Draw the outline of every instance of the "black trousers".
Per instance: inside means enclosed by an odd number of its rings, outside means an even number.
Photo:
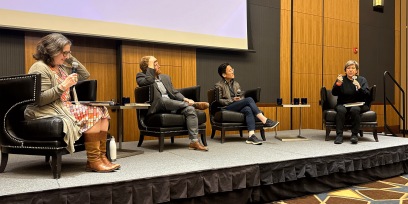
[[[352,126],[351,130],[353,134],[357,134],[359,132],[360,122],[360,114],[369,110],[369,108],[367,105],[350,107],[344,107],[343,104],[339,104],[335,106],[336,113],[337,111],[336,118],[336,133],[338,134],[342,134],[343,132],[344,126],[346,119],[346,114],[349,113],[351,118]]]

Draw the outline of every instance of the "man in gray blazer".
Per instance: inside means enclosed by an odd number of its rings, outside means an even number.
[[[191,139],[189,149],[193,150],[208,151],[208,148],[201,145],[198,138],[198,120],[195,108],[203,110],[208,108],[209,104],[205,102],[195,102],[192,100],[186,98],[173,87],[170,76],[161,73],[160,66],[157,60],[154,56],[143,56],[140,62],[140,69],[143,71],[136,74],[136,81],[139,86],[144,86],[153,84],[154,88],[153,93],[153,100],[151,106],[148,111],[148,115],[159,112],[172,111],[181,110],[181,114],[185,115],[190,141]]]

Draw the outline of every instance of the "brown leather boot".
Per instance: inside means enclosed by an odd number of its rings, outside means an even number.
[[[194,106],[195,108],[200,110],[204,110],[208,108],[209,108],[209,103],[205,102],[196,102],[193,104],[193,108]]]
[[[106,166],[112,166],[115,170],[120,168],[120,164],[114,164],[110,162],[106,156],[106,149],[107,135],[107,131],[100,131],[99,135],[100,145],[100,153],[101,159]]]
[[[87,152],[87,158],[86,171],[89,172],[93,171],[100,172],[110,172],[114,170],[113,167],[106,166],[102,161],[100,157],[100,146],[99,133],[83,133],[85,141],[85,148]]]
[[[189,148],[191,150],[207,151],[210,150],[206,147],[202,146],[199,142],[199,141],[194,142],[196,143],[190,143]]]

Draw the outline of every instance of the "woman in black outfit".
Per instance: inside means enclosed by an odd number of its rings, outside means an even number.
[[[365,102],[368,97],[370,93],[367,81],[364,77],[357,75],[359,71],[359,66],[357,62],[353,60],[349,60],[346,64],[344,69],[346,74],[345,76],[339,75],[337,79],[332,88],[332,93],[334,96],[338,96],[337,103],[335,110],[337,111],[336,118],[336,138],[334,142],[336,144],[341,144],[343,141],[343,130],[345,121],[346,113],[350,113],[352,124],[352,134],[350,140],[352,144],[357,144],[358,140],[357,135],[359,131],[360,121],[360,114],[369,110],[369,107],[365,104],[361,106],[345,107],[344,108],[344,104],[356,102]]]

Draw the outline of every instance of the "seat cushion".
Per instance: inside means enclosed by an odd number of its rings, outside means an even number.
[[[220,123],[244,123],[245,121],[245,115],[242,113],[234,111],[225,110],[221,110],[221,111],[216,112],[214,116],[214,121]],[[256,117],[255,116],[255,121],[258,122],[260,122],[260,120]]]
[[[34,120],[25,120],[20,122],[21,124],[21,132],[22,134],[18,136],[26,140],[49,141],[56,141],[54,140],[62,141],[65,135],[63,132],[63,122],[61,118],[55,117],[51,117],[53,118],[49,118]]]
[[[186,121],[184,115],[176,113],[157,113],[148,117],[146,122],[147,126],[156,127],[167,127],[182,126],[182,127],[186,126]],[[206,116],[205,112],[201,111],[196,111],[197,113],[198,120],[198,124],[202,124],[206,122]]]
[[[375,112],[373,111],[368,111],[361,114],[360,113],[361,122],[375,122],[377,118],[377,116]],[[326,110],[323,112],[323,116],[325,116],[326,123],[327,122],[335,122],[336,118],[336,116],[337,112],[333,109],[328,109],[330,110]],[[346,115],[346,121],[348,121],[350,116],[348,115]]]

